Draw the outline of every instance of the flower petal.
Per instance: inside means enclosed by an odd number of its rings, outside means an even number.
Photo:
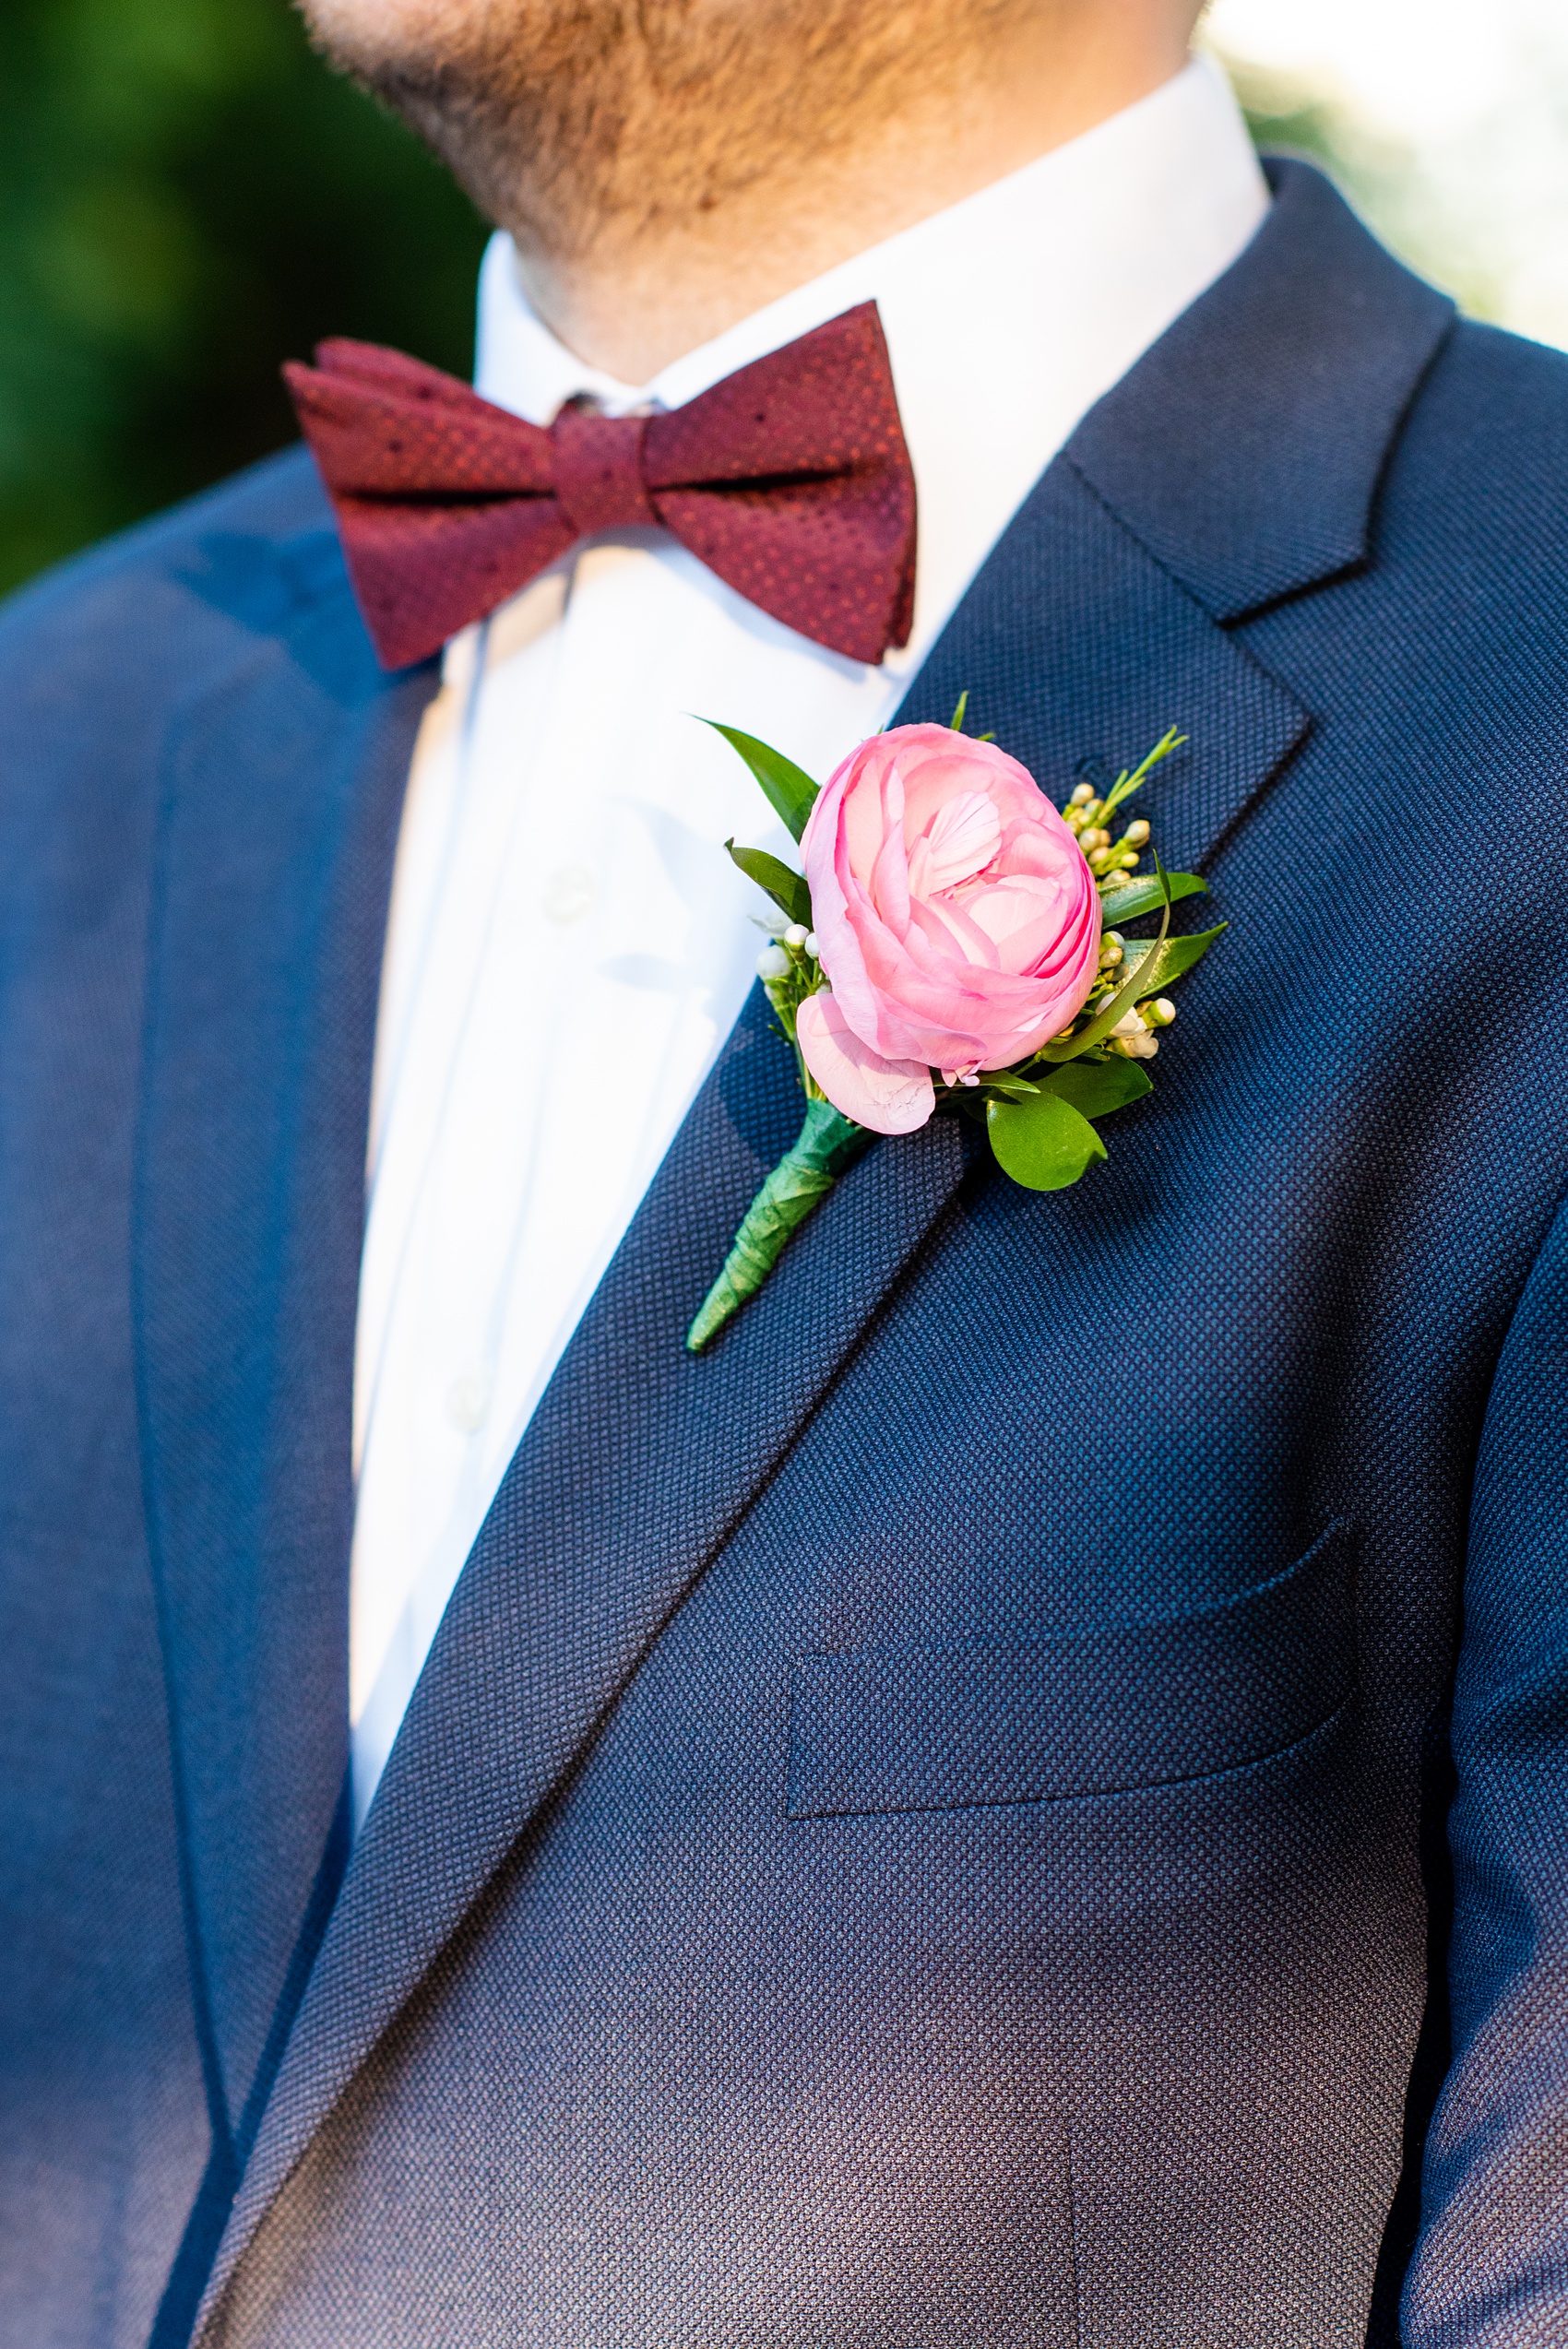
[[[997,749],[931,725],[892,729],[861,743],[827,779],[802,836],[802,851],[822,963],[845,1024],[884,1066],[995,1069],[1011,1063],[1068,1024],[1092,988],[1098,965],[1101,907],[1077,838],[1020,765]]]
[[[872,1131],[885,1134],[909,1133],[926,1124],[934,1110],[934,1090],[929,1068],[916,1062],[889,1062],[870,1049],[853,1033],[831,992],[821,991],[806,998],[797,1012],[797,1035],[802,1057],[813,1077],[840,1113]]]
[[[997,855],[1002,840],[1002,823],[992,799],[983,790],[960,791],[939,808],[910,847],[909,863],[910,893],[921,897],[958,886],[984,870]]]

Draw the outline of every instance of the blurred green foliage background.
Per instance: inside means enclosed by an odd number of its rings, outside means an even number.
[[[331,331],[393,342],[463,374],[471,362],[474,276],[486,231],[470,207],[415,140],[318,63],[286,0],[4,0],[0,7],[0,592],[82,544],[216,479],[293,436],[277,366]]]

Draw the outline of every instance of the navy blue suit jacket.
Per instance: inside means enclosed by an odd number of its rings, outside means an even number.
[[[311,465],[296,451],[42,583],[0,623],[0,1648],[3,2341],[18,2349],[950,2349],[950,2344],[1279,2349],[1396,2341],[1467,2349],[1568,2339],[1568,1216],[1561,815],[1568,746],[1568,363],[1472,325],[1389,260],[1309,170],[1289,166],[1255,243],[1087,418],[1014,520],[912,688],[905,716],[945,719],[959,694],[1055,797],[1180,723],[1191,745],[1150,791],[1167,860],[1209,873],[1227,937],[1188,983],[1154,1097],[1117,1117],[1110,1164],[1064,1195],[1014,1188],[958,1119],[878,1146],[850,1173],[710,1357],[680,1342],[743,1205],[799,1121],[791,1062],[754,1004],[692,1110],[521,1445],[449,1608],[365,1829],[342,1873],[350,1370],[377,967],[401,789],[433,671],[377,671]]]

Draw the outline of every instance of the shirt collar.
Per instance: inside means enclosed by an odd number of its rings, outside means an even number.
[[[521,286],[509,237],[493,238],[481,274],[476,386],[484,397],[538,423],[548,422],[566,398],[586,391],[614,413],[645,403],[670,408],[858,303],[874,299],[884,326],[917,484],[920,517],[916,625],[908,658],[918,658],[1029,488],[1086,412],[1244,248],[1267,211],[1268,192],[1233,94],[1216,65],[1195,58],[1164,87],[1067,144],[773,302],[635,387],[579,362],[533,313]]]

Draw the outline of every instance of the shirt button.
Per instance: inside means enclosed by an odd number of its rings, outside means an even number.
[[[566,925],[577,920],[588,910],[595,894],[595,876],[584,866],[573,864],[562,867],[548,878],[543,894],[543,908],[548,918],[556,924]]]
[[[487,1374],[481,1371],[466,1374],[455,1379],[448,1389],[445,1399],[445,1415],[452,1425],[466,1432],[476,1432],[485,1420],[491,1399],[493,1382]]]

